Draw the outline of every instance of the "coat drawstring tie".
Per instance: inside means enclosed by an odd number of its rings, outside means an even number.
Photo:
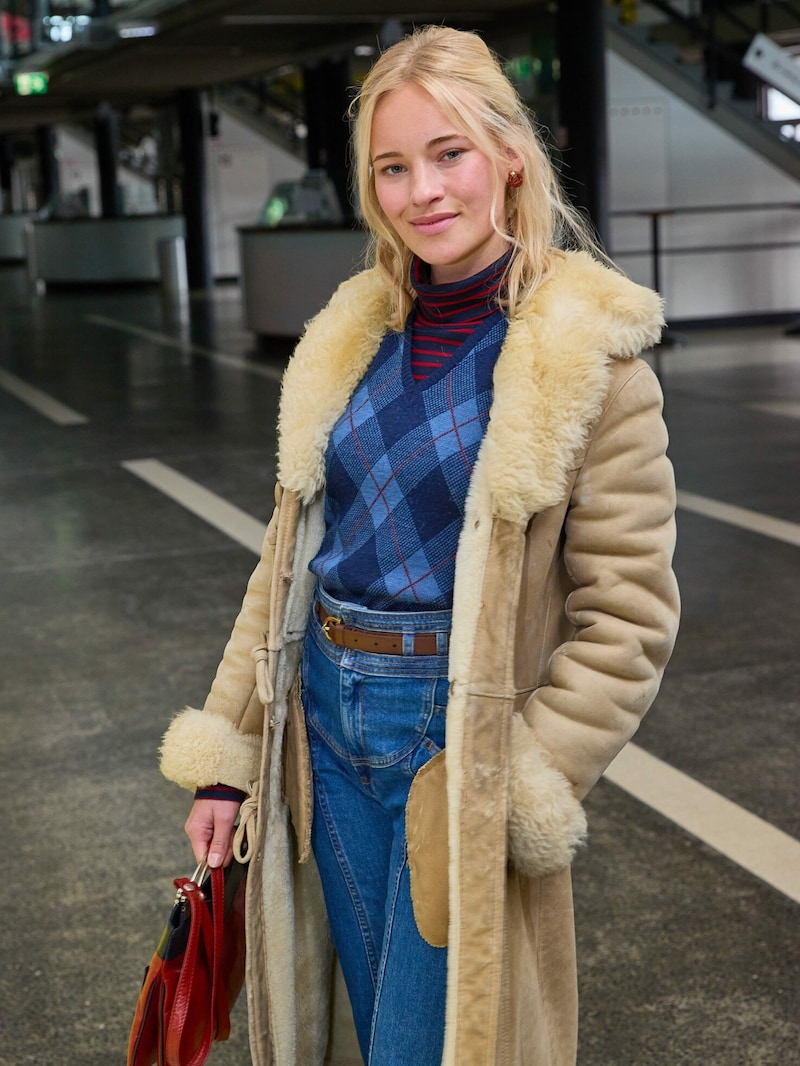
[[[274,690],[272,682],[272,671],[274,651],[268,647],[266,635],[263,643],[255,647],[251,653],[256,665],[256,684],[260,702],[265,706],[272,704],[274,697]]]
[[[239,821],[236,827],[233,840],[233,850],[236,860],[241,863],[247,863],[253,854],[256,837],[256,819],[258,804],[259,783],[251,780],[248,784],[248,795],[240,806]]]

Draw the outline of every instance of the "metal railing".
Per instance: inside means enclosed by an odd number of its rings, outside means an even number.
[[[736,214],[748,212],[783,210],[795,210],[800,212],[800,202],[771,202],[763,203],[670,207],[611,211],[611,218],[630,218],[637,217],[649,220],[649,246],[645,248],[621,249],[612,253],[615,259],[649,256],[651,265],[651,283],[654,289],[661,290],[661,256],[709,254],[724,252],[747,252],[800,247],[800,218],[798,222],[798,239],[794,241],[776,241],[687,246],[683,245],[665,248],[662,239],[662,219],[685,215]]]
[[[741,253],[800,248],[800,202],[770,202],[762,203],[692,206],[611,211],[611,219],[640,218],[648,220],[649,246],[641,248],[628,248],[612,251],[614,260],[623,261],[627,258],[648,257],[650,262],[650,282],[652,287],[663,294],[661,266],[663,257],[727,253]],[[680,216],[720,214],[738,214],[762,211],[798,211],[797,240],[765,241],[754,241],[743,243],[680,245],[665,247],[663,243],[662,220]],[[686,338],[667,327],[662,337],[662,345],[656,348],[655,359],[656,372],[660,377],[661,369],[660,352],[662,347],[679,346],[686,343]],[[790,322],[785,333],[794,335],[800,332],[800,317]]]

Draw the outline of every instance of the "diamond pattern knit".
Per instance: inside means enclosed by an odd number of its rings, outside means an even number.
[[[472,469],[487,426],[492,394],[492,372],[506,332],[506,319],[498,308],[440,368],[419,384],[413,380],[410,361],[411,321],[403,333],[389,332],[331,434],[326,457],[326,536],[311,568],[331,596],[378,610],[417,610],[450,609],[452,600],[456,551]]]

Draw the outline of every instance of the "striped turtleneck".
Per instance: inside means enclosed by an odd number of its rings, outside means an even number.
[[[466,339],[491,316],[499,313],[497,295],[510,255],[506,254],[473,277],[449,284],[435,285],[430,282],[430,267],[416,256],[411,262],[411,283],[417,295],[412,315],[411,356],[411,368],[414,381],[424,380],[453,356]]]

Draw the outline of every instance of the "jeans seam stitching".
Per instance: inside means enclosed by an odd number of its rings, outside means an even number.
[[[407,841],[403,835],[403,861],[397,867],[392,895],[392,902],[384,933],[384,940],[378,970],[378,979],[376,987],[370,1036],[369,1051],[369,1059],[371,1063],[374,1047],[375,1027],[378,1016],[388,953],[394,926],[395,916],[403,873],[407,864]]]

